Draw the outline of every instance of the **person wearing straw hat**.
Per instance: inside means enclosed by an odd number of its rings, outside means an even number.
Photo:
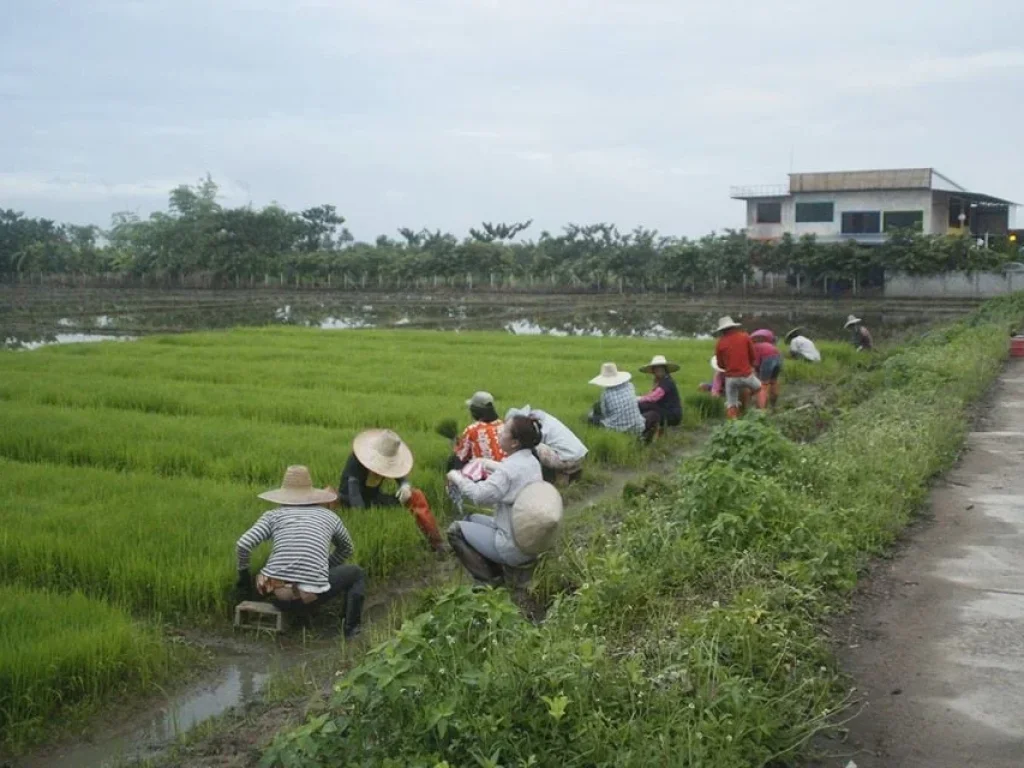
[[[853,332],[851,341],[858,351],[870,351],[873,347],[873,340],[870,331],[863,324],[862,319],[851,314],[844,325],[844,329],[849,329]]]
[[[741,406],[745,408],[751,395],[759,391],[762,385],[755,375],[756,356],[752,340],[730,316],[723,316],[714,332],[719,337],[716,344],[715,355],[717,362],[724,370],[727,419],[739,418]]]
[[[251,551],[262,542],[269,540],[273,543],[270,556],[256,578],[255,590],[280,609],[308,619],[310,606],[321,604],[342,593],[346,595],[344,634],[349,639],[358,632],[365,595],[365,574],[359,566],[344,563],[355,551],[350,535],[336,514],[323,506],[338,498],[334,490],[314,488],[307,466],[296,465],[287,467],[281,487],[259,494],[259,498],[275,504],[275,508],[263,514],[257,522],[238,539],[236,546],[238,574],[237,588],[242,597],[250,594],[253,588],[249,568]]]
[[[602,364],[599,375],[588,382],[603,389],[600,399],[593,408],[588,418],[591,424],[627,434],[642,435],[646,427],[646,422],[640,411],[635,390],[630,381],[632,377],[629,372],[618,370],[615,363],[610,362]]]
[[[407,478],[414,462],[412,452],[394,431],[385,429],[371,429],[358,434],[352,442],[352,451],[341,473],[338,496],[343,505],[355,509],[377,506],[381,507],[404,506],[408,508],[431,547],[438,553],[443,547],[441,536],[425,495],[418,489],[412,487]],[[383,490],[390,485],[394,486],[394,494]]]
[[[649,438],[655,434],[659,427],[670,426],[678,426],[682,421],[682,405],[677,386],[672,377],[672,373],[679,370],[679,365],[669,361],[662,355],[655,355],[649,363],[639,369],[643,373],[654,375],[653,389],[648,393],[638,398],[638,405],[646,421],[645,436]]]
[[[814,363],[821,362],[821,355],[815,344],[808,338],[802,334],[803,327],[796,327],[788,332],[785,337],[785,341],[789,344],[789,353],[792,358]]]
[[[527,416],[514,416],[506,424],[501,437],[502,447],[507,456],[484,481],[474,482],[456,469],[447,474],[447,484],[456,488],[463,498],[478,506],[494,506],[495,516],[472,514],[466,519],[452,523],[448,530],[448,541],[457,557],[479,582],[495,584],[501,581],[504,566],[520,569],[535,560],[535,554],[525,550],[516,539],[512,527],[512,509],[518,496],[526,487],[543,481],[541,465],[533,453],[542,436],[540,424]]]
[[[500,462],[506,457],[500,445],[500,435],[505,423],[498,417],[493,396],[487,391],[478,391],[465,403],[474,421],[464,429],[460,436],[456,439],[452,455],[449,459],[448,470],[461,469],[474,460],[484,460]]]
[[[758,407],[763,410],[770,406],[775,409],[780,392],[779,378],[782,372],[783,364],[782,356],[775,344],[775,334],[769,329],[759,329],[750,335],[754,345],[756,361],[755,368],[762,385],[758,395]]]

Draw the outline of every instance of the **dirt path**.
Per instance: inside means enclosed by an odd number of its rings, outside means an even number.
[[[859,768],[961,768],[971,766],[1018,768],[1024,764],[1024,379],[1024,362],[1011,362],[997,383],[991,398],[968,440],[964,459],[931,494],[932,520],[923,524],[898,558],[879,568],[863,590],[863,602],[843,639],[841,660],[852,677],[864,704],[851,724],[846,753],[822,764],[844,766],[851,757]]]

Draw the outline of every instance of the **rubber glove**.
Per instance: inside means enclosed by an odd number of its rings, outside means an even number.
[[[458,470],[450,470],[446,476],[448,485],[458,487],[461,476]]]
[[[412,486],[408,483],[402,483],[399,488],[396,497],[403,505],[408,503],[412,495]]]
[[[252,593],[252,585],[251,576],[249,570],[247,569],[238,569],[238,577],[236,583],[236,591],[239,596],[244,597],[249,597]]]

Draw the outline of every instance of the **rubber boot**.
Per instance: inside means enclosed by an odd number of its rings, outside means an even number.
[[[726,416],[728,420],[733,420],[738,419],[739,415],[739,408],[735,406],[729,406],[726,411]]]
[[[362,613],[365,597],[363,594],[354,594],[351,592],[347,595],[343,630],[345,639],[352,639],[360,632],[361,626]]]
[[[466,542],[457,523],[453,523],[448,530],[448,542],[457,558],[475,580],[479,583],[491,586],[499,586],[503,581],[503,575],[501,566],[486,559]]]

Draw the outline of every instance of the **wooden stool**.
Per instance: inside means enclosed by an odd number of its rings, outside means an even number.
[[[271,631],[279,633],[285,630],[285,615],[276,607],[270,603],[257,601],[243,601],[236,606],[235,610],[234,627],[239,628]],[[273,625],[264,624],[264,619],[269,617],[274,620]]]

